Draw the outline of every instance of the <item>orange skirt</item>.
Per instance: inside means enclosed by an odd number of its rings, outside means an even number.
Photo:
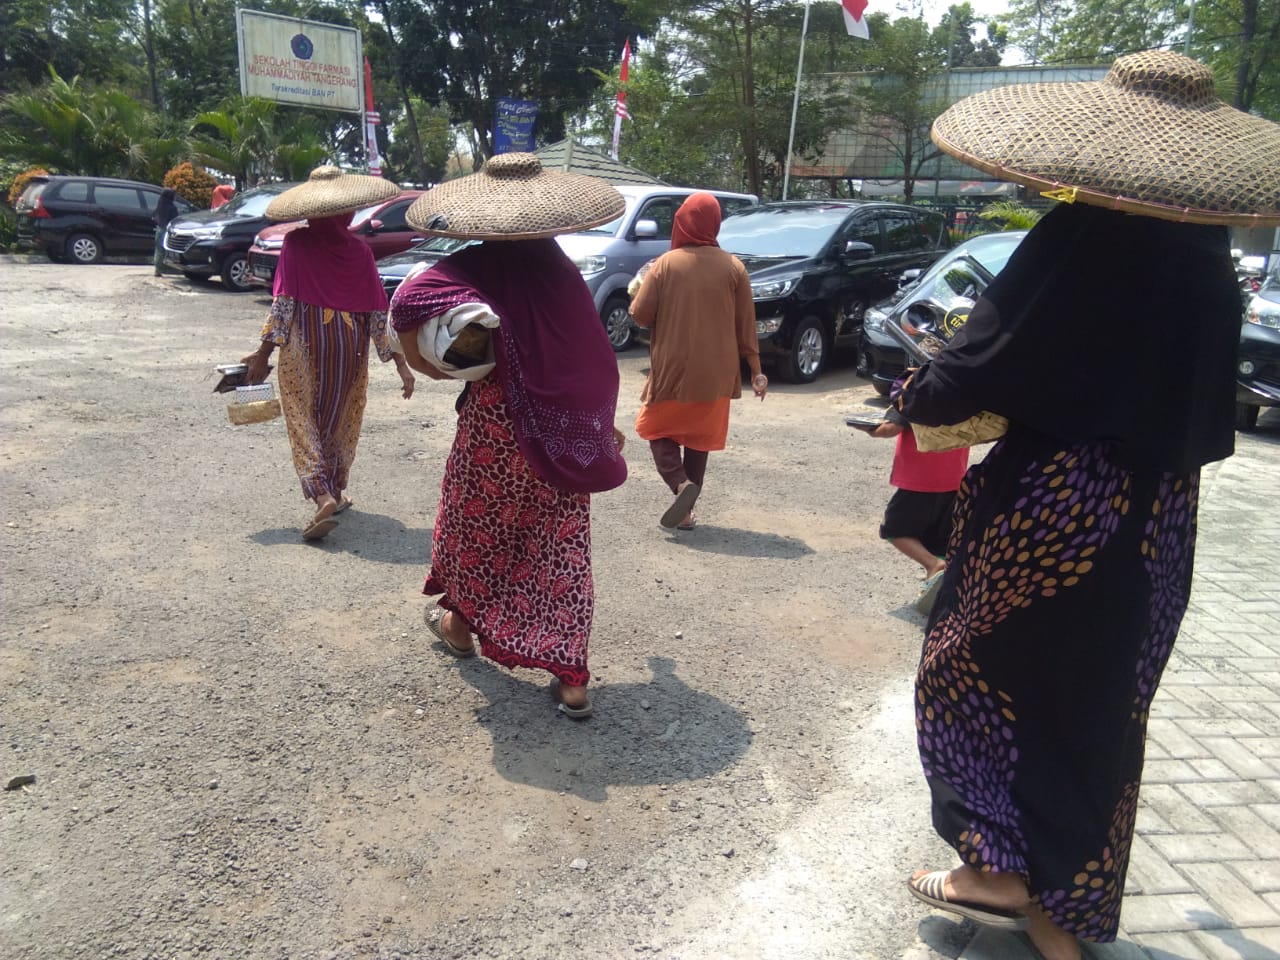
[[[719,451],[725,449],[731,398],[724,397],[710,402],[682,402],[671,400],[642,404],[635,423],[637,434],[644,440],[671,439],[682,446],[703,451]]]

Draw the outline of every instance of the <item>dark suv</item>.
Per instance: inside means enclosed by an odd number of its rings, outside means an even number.
[[[248,253],[258,231],[272,223],[265,215],[266,208],[275,197],[296,184],[278,183],[257,187],[237,194],[227,203],[215,209],[177,217],[169,224],[164,238],[165,262],[193,281],[217,275],[225,289],[236,292],[252,290]]]
[[[947,249],[949,239],[943,216],[921,208],[873,201],[793,201],[749,207],[723,219],[717,243],[742,260],[750,275],[762,358],[773,361],[782,380],[810,383],[823,371],[834,347],[859,346],[865,309],[893,293],[903,270],[927,267]]]
[[[163,188],[157,185],[129,180],[95,177],[43,175],[31,178],[16,205],[18,242],[22,247],[42,249],[51,260],[87,264],[100,262],[105,255],[130,254],[150,254],[154,249],[154,213]],[[196,209],[179,196],[175,201],[181,214]]]

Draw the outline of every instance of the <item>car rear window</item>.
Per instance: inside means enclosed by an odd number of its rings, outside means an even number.
[[[17,212],[24,212],[34,209],[37,201],[47,186],[47,182],[30,182],[25,188],[15,207]]]
[[[96,184],[94,192],[95,203],[105,207],[128,210],[141,210],[143,206],[137,189],[129,187]]]
[[[54,195],[59,200],[78,202],[87,202],[89,198],[89,184],[85,181],[67,181],[60,184]]]

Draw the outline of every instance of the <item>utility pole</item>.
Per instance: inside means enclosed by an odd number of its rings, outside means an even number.
[[[788,200],[790,172],[797,117],[803,67],[805,38],[807,34],[807,27],[809,20],[809,0],[805,3],[798,63],[788,143],[784,168],[784,180],[781,199]]]

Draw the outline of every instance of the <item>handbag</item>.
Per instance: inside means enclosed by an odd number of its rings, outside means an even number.
[[[995,441],[1007,433],[1010,422],[1004,417],[985,410],[959,423],[936,426],[927,426],[912,422],[911,429],[915,436],[917,449],[922,452],[941,452]]]
[[[1007,433],[1009,426],[1007,418],[987,411],[983,411],[959,423],[934,426],[911,423],[911,429],[914,434],[917,448],[920,452],[942,452],[995,441]],[[923,363],[935,358],[948,344],[951,337],[943,333],[943,338],[927,333],[918,340],[909,334],[892,318],[885,322],[885,330],[901,345],[912,360]],[[946,328],[952,336],[959,328],[960,322]]]

